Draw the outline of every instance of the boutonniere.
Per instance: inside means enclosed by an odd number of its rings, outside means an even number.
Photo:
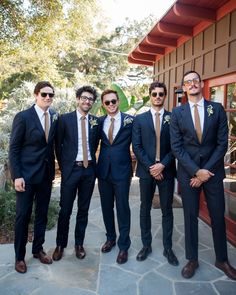
[[[52,116],[52,123],[54,123],[58,118],[58,113],[54,113]]]
[[[92,130],[93,127],[98,125],[98,123],[97,119],[93,118],[91,118],[90,117],[89,122]]]
[[[213,108],[213,106],[212,105],[208,105],[207,109],[208,117],[210,116],[214,113]]]
[[[133,122],[133,118],[128,116],[126,116],[123,121],[124,127],[127,125],[132,123]]]
[[[170,115],[166,115],[165,117],[164,115],[164,119],[163,124],[167,123],[170,124],[170,119],[171,119]]]

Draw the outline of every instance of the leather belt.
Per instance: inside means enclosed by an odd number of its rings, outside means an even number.
[[[75,161],[75,164],[80,167],[83,166],[83,161]],[[91,160],[88,161],[88,166],[92,165],[93,161]]]

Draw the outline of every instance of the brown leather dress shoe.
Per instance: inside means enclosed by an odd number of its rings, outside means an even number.
[[[107,240],[103,246],[102,245],[101,252],[105,253],[110,252],[115,245],[116,245],[116,241],[112,240],[108,240],[108,242]]]
[[[120,250],[118,255],[117,258],[116,262],[119,264],[123,264],[127,262],[128,258],[128,252],[126,251]]]
[[[48,255],[42,250],[41,249],[38,253],[34,254],[33,253],[33,257],[39,259],[41,263],[46,264],[52,264],[52,262],[53,262],[51,257]]]
[[[83,246],[81,245],[76,245],[75,247],[76,257],[79,259],[84,259],[86,255],[86,253]]]
[[[183,277],[187,279],[193,277],[195,273],[195,271],[199,266],[198,261],[192,260],[191,260],[183,267],[185,268],[183,268],[181,273]]]
[[[62,258],[64,250],[65,249],[60,246],[57,246],[55,249],[53,254],[52,257],[54,261],[58,261]]]
[[[27,267],[24,260],[18,261],[16,259],[15,266],[15,270],[20,273],[26,273],[27,271]]]
[[[225,261],[227,262],[220,262],[216,261],[215,265],[218,269],[222,270],[225,274],[227,276],[231,279],[234,280],[236,280],[236,269],[232,267],[229,263],[229,262]]]

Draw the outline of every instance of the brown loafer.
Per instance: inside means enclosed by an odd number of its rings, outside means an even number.
[[[195,271],[199,266],[198,261],[192,260],[191,260],[183,267],[185,268],[183,268],[181,273],[183,277],[187,279],[193,277],[195,273]]]
[[[107,240],[103,246],[102,245],[101,252],[106,253],[110,252],[115,245],[116,245],[116,241],[112,240],[108,240],[108,242]]]
[[[27,271],[27,267],[24,260],[18,261],[16,259],[15,266],[15,270],[20,273],[26,273]]]
[[[52,257],[54,261],[58,261],[62,258],[64,250],[65,249],[60,246],[57,246],[55,249],[53,254]]]
[[[52,264],[52,262],[53,262],[51,257],[46,254],[43,250],[41,250],[37,253],[33,254],[33,257],[39,259],[41,263],[46,264]]]
[[[128,258],[128,252],[126,251],[120,250],[118,255],[117,258],[116,262],[119,264],[123,264],[127,262]]]
[[[86,255],[86,253],[83,246],[81,245],[76,245],[75,247],[76,257],[79,259],[84,259]]]
[[[229,263],[229,262],[225,261],[227,262],[220,262],[216,261],[215,265],[218,269],[222,270],[225,274],[227,276],[231,279],[234,280],[236,280],[236,269],[232,267]]]

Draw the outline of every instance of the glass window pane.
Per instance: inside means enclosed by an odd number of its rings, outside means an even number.
[[[220,86],[211,87],[210,90],[210,100],[215,102],[219,102],[220,103],[224,106],[224,85],[222,85]]]
[[[236,109],[236,83],[232,83],[227,85],[227,106],[228,110],[230,108]]]
[[[228,150],[225,156],[225,162],[236,165],[236,141],[231,139],[229,139],[228,144]],[[232,167],[227,168],[226,166],[227,169],[232,169]]]
[[[236,112],[227,112],[227,116],[229,129],[229,136],[235,136],[236,138]]]
[[[236,221],[236,197],[235,197],[231,195],[226,192],[225,193],[225,215],[232,219],[232,220]]]

